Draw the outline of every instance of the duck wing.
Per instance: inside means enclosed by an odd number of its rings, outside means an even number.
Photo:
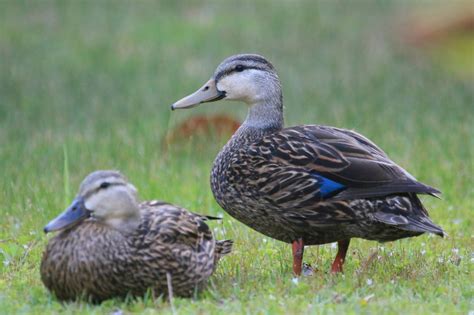
[[[305,125],[287,128],[267,136],[245,148],[240,150],[236,159],[253,166],[251,170],[247,175],[249,179],[262,195],[278,203],[291,202],[292,206],[303,206],[318,200],[345,200],[363,198],[370,198],[402,193],[413,193],[438,194],[438,190],[417,181],[412,175],[396,164],[378,147],[372,142],[356,132],[332,127],[313,125]]]
[[[140,227],[141,230],[139,234],[153,242],[157,240],[161,243],[176,246],[185,246],[197,252],[201,250],[203,245],[207,243],[211,244],[213,239],[213,234],[205,221],[211,218],[191,212],[183,208],[164,202],[155,200],[143,202],[141,205],[143,221]]]
[[[141,205],[143,221],[140,227],[141,242],[144,244],[152,244],[180,249],[180,254],[191,251],[197,254],[204,252],[212,255],[212,251],[217,259],[231,252],[233,242],[229,240],[218,241],[214,239],[213,233],[205,221],[210,220],[221,220],[221,218],[211,216],[201,215],[175,205],[160,201],[155,200],[151,201],[145,201]]]

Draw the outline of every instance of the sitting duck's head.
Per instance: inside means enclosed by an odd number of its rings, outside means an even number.
[[[131,232],[137,228],[140,220],[137,192],[136,188],[126,180],[122,174],[116,171],[106,171],[100,170],[89,174],[83,181],[80,186],[79,193],[68,208],[44,227],[45,233],[67,229],[81,223],[86,219],[91,218],[91,219],[123,232]]]

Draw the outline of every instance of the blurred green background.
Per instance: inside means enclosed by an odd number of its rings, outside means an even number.
[[[222,263],[209,289],[199,301],[177,301],[177,312],[221,312],[256,314],[301,313],[425,312],[466,313],[473,308],[472,266],[474,257],[472,240],[474,119],[473,85],[474,59],[472,34],[464,30],[451,49],[442,38],[434,44],[417,45],[420,20],[439,16],[442,25],[445,4],[440,2],[344,1],[13,1],[0,1],[0,255],[0,308],[8,313],[25,312],[38,313],[65,310],[69,312],[155,311],[172,312],[167,302],[140,301],[129,304],[114,300],[97,307],[80,304],[61,306],[43,289],[38,273],[41,252],[47,240],[41,228],[69,203],[83,177],[95,169],[121,169],[138,188],[142,199],[161,198],[205,214],[223,213],[214,201],[208,185],[211,163],[226,139],[213,135],[168,143],[163,140],[178,124],[192,116],[223,113],[242,121],[247,108],[242,104],[219,102],[188,111],[170,112],[171,103],[202,85],[224,58],[236,53],[249,52],[265,55],[276,67],[282,81],[287,125],[315,123],[357,130],[382,147],[392,158],[422,181],[443,191],[443,201],[424,198],[434,221],[444,227],[451,238],[443,240],[426,236],[385,245],[393,253],[389,257],[375,242],[355,241],[351,247],[358,252],[347,260],[346,278],[332,278],[326,273],[335,251],[330,245],[310,248],[305,259],[321,268],[318,275],[295,284],[291,280],[290,250],[287,245],[267,239],[227,216],[224,223],[215,225],[217,237],[236,239],[236,252]],[[364,262],[373,249],[378,251],[379,261],[364,269]],[[467,2],[458,2],[459,13]]]

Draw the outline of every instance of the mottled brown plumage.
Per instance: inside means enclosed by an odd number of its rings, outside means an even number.
[[[134,188],[119,173],[111,171],[99,171],[89,175],[83,183],[78,198],[86,198],[78,204],[74,202],[76,212],[84,210],[88,215],[75,222],[53,221],[44,228],[48,231],[63,229],[50,240],[44,253],[41,265],[41,278],[46,287],[60,300],[72,300],[82,297],[97,302],[114,297],[124,297],[128,294],[135,296],[143,296],[149,288],[154,295],[167,294],[167,272],[170,276],[174,295],[187,297],[203,288],[207,280],[216,268],[217,261],[224,255],[231,252],[232,241],[216,241],[205,221],[210,218],[193,213],[183,208],[159,201],[148,201],[136,204]],[[126,209],[115,209],[101,210],[102,204],[111,202],[112,198],[121,201],[113,206],[120,208],[120,204],[124,204]],[[134,221],[138,224],[124,224],[125,221]],[[97,201],[89,201],[97,195]],[[114,212],[122,212],[117,217]],[[137,217],[132,215],[136,211]]]
[[[339,251],[331,271],[341,272],[350,238],[355,237],[380,241],[390,241],[418,235],[427,232],[444,235],[443,230],[431,221],[417,194],[437,195],[440,191],[418,181],[404,169],[395,163],[375,144],[363,136],[353,131],[328,126],[308,125],[283,128],[283,102],[280,82],[273,65],[261,56],[249,54],[230,56],[220,64],[211,79],[202,88],[172,105],[172,109],[192,107],[200,103],[224,99],[243,101],[249,106],[247,118],[214,160],[211,176],[211,186],[214,196],[221,207],[234,217],[252,228],[270,237],[293,244],[294,272],[300,274],[304,245],[315,245],[338,241]]]

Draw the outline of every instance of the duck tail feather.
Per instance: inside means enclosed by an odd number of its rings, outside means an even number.
[[[221,220],[224,218],[220,217],[218,217],[206,215],[204,216],[203,217],[207,220]]]
[[[421,232],[427,232],[435,234],[444,237],[445,233],[441,227],[432,222],[430,218],[425,216],[420,217],[416,216],[417,217],[408,217],[409,223],[406,228],[408,229],[413,227]]]
[[[215,260],[217,261],[224,256],[230,253],[231,253],[233,246],[233,241],[231,240],[223,240],[221,241],[216,241],[215,254]]]

